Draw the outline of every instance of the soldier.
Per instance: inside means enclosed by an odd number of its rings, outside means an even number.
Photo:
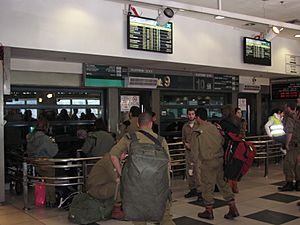
[[[122,219],[124,216],[123,212],[121,209],[121,201],[120,197],[118,193],[116,195],[116,190],[120,180],[114,167],[110,159],[110,154],[105,154],[103,158],[98,161],[93,167],[88,177],[87,186],[87,192],[95,198],[102,200],[111,199],[109,198],[115,197],[116,202],[115,202],[112,213],[112,219]],[[121,155],[121,160],[125,159],[125,154]]]
[[[281,191],[294,191],[292,190],[300,191],[300,132],[299,134],[300,126],[300,121],[299,119],[300,109],[299,105],[296,110],[296,113],[294,112],[295,108],[295,104],[290,102],[287,106],[287,111],[285,114],[286,118],[285,119],[285,127],[287,135],[287,139],[286,144],[287,153],[284,159],[283,167],[283,171],[285,175],[286,183],[284,186],[277,188]],[[294,188],[293,181],[295,177],[296,183]]]
[[[123,153],[128,152],[130,145],[131,141],[128,136],[129,135],[125,135],[112,149],[110,153],[112,162],[119,176],[121,176],[121,172],[120,157]],[[152,118],[151,114],[145,112],[141,114],[138,118],[138,123],[139,129],[144,131],[156,138],[159,136],[153,132],[152,129]],[[175,224],[172,219],[170,212],[170,207],[168,203],[163,217],[161,221],[160,220],[160,225],[175,225]],[[153,143],[153,141],[151,140],[142,133],[140,132],[135,132],[136,136],[139,141],[139,142],[146,143]],[[162,144],[163,149],[169,154],[168,147],[167,143],[165,139],[163,139]],[[146,221],[141,221],[139,222],[133,222],[134,225],[146,225]]]
[[[134,132],[138,130],[138,126],[137,124],[138,120],[138,116],[142,113],[141,112],[140,108],[136,106],[132,106],[130,109],[129,114],[129,120],[124,121],[120,129],[121,133],[120,131],[119,139],[121,139],[124,135],[126,133]]]
[[[206,109],[200,108],[196,112],[196,121],[198,124],[198,128],[193,130],[191,146],[191,150],[193,155],[192,159],[201,161],[200,169],[202,189],[202,196],[205,206],[205,211],[201,213],[198,213],[198,217],[212,220],[214,219],[213,210],[214,198],[213,194],[215,185],[216,183],[223,197],[227,202],[229,206],[229,212],[223,216],[227,219],[233,219],[239,216],[239,213],[237,209],[235,204],[234,195],[230,189],[228,185],[224,180],[223,161],[223,144],[224,140],[222,136],[216,126],[211,123],[207,121],[207,113]],[[189,173],[192,174],[192,171]]]
[[[194,165],[191,161],[192,154],[191,153],[191,144],[192,132],[195,127],[196,127],[195,118],[195,109],[191,108],[187,109],[188,122],[183,126],[182,131],[182,139],[184,146],[185,150],[186,168],[186,176],[188,181],[188,185],[190,190],[187,194],[184,195],[185,198],[190,198],[196,196],[200,196],[202,192],[198,192],[200,188],[199,166],[197,161],[196,160]],[[188,171],[189,166],[193,167],[194,174],[193,172],[193,176],[189,176]]]

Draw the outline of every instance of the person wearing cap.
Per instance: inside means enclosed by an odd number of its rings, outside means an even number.
[[[120,139],[127,133],[131,133],[137,131],[139,129],[138,126],[138,117],[141,113],[141,112],[140,108],[136,106],[132,106],[130,109],[129,114],[129,120],[124,121],[121,126],[120,131],[121,131],[119,136],[118,139]]]

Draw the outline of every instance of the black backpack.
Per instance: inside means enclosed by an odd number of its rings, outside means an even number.
[[[162,147],[162,137],[155,138],[145,131],[139,131],[154,142],[153,144],[149,143],[141,143],[137,138],[136,133],[128,134],[131,141],[126,162],[123,166],[121,180],[121,187],[122,205],[126,220],[137,221],[160,221],[164,214],[168,198],[170,196],[168,162],[169,164],[169,158],[167,152]]]

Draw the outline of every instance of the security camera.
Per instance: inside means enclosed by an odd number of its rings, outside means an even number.
[[[170,20],[171,19],[172,19],[174,15],[174,11],[171,8],[167,7],[166,8],[159,10],[159,13],[157,18],[156,19],[157,23],[159,26],[163,26],[167,24]]]

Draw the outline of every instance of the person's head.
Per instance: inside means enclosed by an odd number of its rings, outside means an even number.
[[[283,118],[284,114],[283,110],[280,108],[276,108],[272,110],[274,116],[278,118],[279,119]]]
[[[48,120],[47,120],[43,118],[42,118],[38,120],[37,123],[37,130],[47,133],[48,132],[49,124]]]
[[[154,112],[152,112],[152,119],[153,123],[157,120],[156,113]]]
[[[78,113],[78,109],[76,108],[73,109],[73,114],[77,114]]]
[[[242,118],[242,113],[241,108],[237,107],[236,109],[235,107],[235,114],[238,118]]]
[[[89,108],[86,109],[86,114],[91,114],[91,109]]]
[[[141,113],[138,117],[138,124],[139,128],[147,128],[151,129],[152,127],[153,122],[152,119],[152,114],[147,112],[143,112],[145,113]]]
[[[287,111],[290,112],[294,112],[296,108],[296,103],[292,102],[288,102],[290,103],[287,103]]]
[[[31,119],[32,117],[32,111],[30,110],[25,110],[24,115],[24,119],[27,120]]]
[[[195,118],[198,123],[200,123],[207,120],[208,117],[207,110],[203,108],[198,108],[195,113]]]
[[[138,117],[141,113],[141,112],[140,108],[136,106],[133,106],[130,108],[129,115],[130,118],[134,117]]]
[[[96,119],[94,123],[95,130],[98,131],[100,130],[107,131],[107,128],[105,123],[103,119],[101,118],[97,119]]]
[[[191,108],[190,107],[187,111],[187,116],[189,121],[194,121],[195,119],[195,109]]]
[[[233,106],[229,104],[225,105],[224,105],[221,110],[221,111],[223,118],[232,118],[234,115],[235,114]]]

